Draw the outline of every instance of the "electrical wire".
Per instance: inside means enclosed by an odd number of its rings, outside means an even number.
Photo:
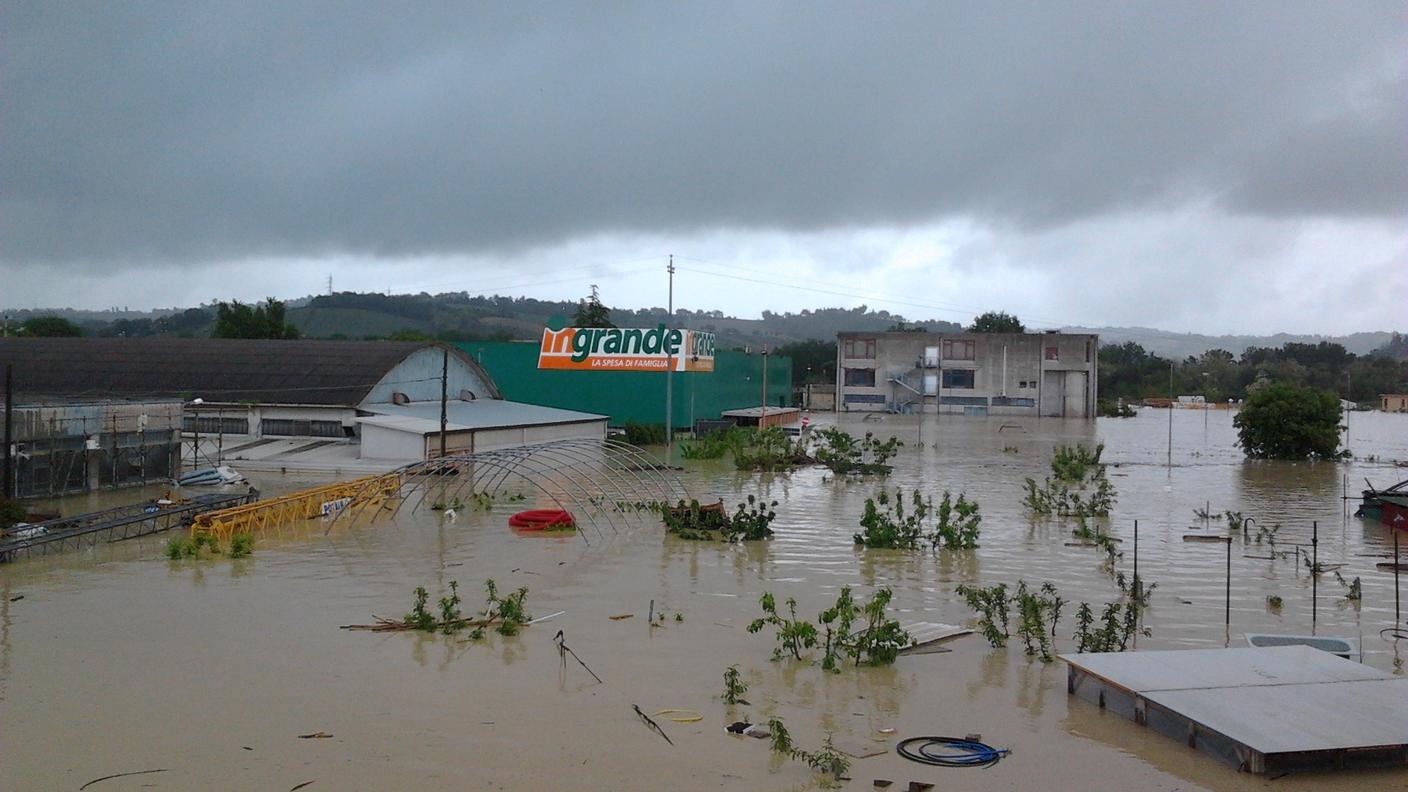
[[[896,750],[899,755],[914,762],[933,766],[950,767],[989,767],[996,764],[1000,759],[1010,754],[1010,749],[995,748],[976,740],[938,736],[921,736],[904,739],[897,744]]]

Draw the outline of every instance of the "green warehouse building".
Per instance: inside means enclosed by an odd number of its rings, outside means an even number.
[[[535,341],[521,342],[463,342],[456,345],[480,363],[489,373],[506,400],[607,415],[611,426],[620,427],[627,423],[664,424],[667,376],[661,372],[566,370],[538,369],[540,343]],[[792,390],[790,357],[722,350],[715,353],[715,369],[711,372],[676,372],[673,376],[673,425],[677,430],[693,426],[696,420],[718,419],[723,411],[758,406],[763,392],[763,364],[767,365],[767,402],[769,406],[790,406]]]

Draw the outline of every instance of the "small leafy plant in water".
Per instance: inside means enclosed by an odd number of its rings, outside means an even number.
[[[1016,595],[1018,607],[1018,634],[1023,640],[1025,653],[1029,656],[1039,656],[1043,662],[1052,662],[1051,648],[1062,607],[1065,603],[1052,583],[1045,581],[1037,591],[1031,591],[1025,582],[1019,580]]]
[[[749,685],[743,681],[737,665],[731,665],[724,671],[724,692],[722,698],[726,705],[749,704],[742,696],[747,692]]]
[[[1279,612],[1283,605],[1283,600],[1281,596],[1275,594],[1271,594],[1266,597],[1267,608],[1273,612]]]
[[[681,500],[675,507],[663,510],[661,516],[668,532],[685,539],[705,541],[718,540],[731,542],[767,539],[773,535],[770,525],[775,520],[777,501],[765,502],[750,494],[745,502],[740,502],[732,516],[727,514],[721,501],[715,504],[701,506],[697,500],[692,500],[687,504]]]
[[[1138,608],[1132,603],[1107,603],[1098,621],[1089,603],[1082,602],[1077,610],[1077,628],[1073,638],[1077,643],[1077,652],[1125,652],[1135,634],[1141,634],[1147,637],[1151,634],[1147,628],[1141,629],[1138,625]]]
[[[805,763],[815,771],[826,775],[829,783],[841,782],[850,767],[850,761],[834,747],[829,732],[820,751],[808,752],[797,747],[782,719],[774,717],[767,722],[770,738],[770,747],[772,752]]]
[[[813,648],[816,644],[818,634],[816,626],[807,621],[797,619],[795,598],[788,598],[785,602],[789,612],[785,617],[778,612],[775,599],[771,592],[764,592],[760,599],[760,605],[764,612],[764,616],[753,621],[746,627],[749,633],[757,633],[765,626],[774,625],[779,646],[774,649],[773,660],[781,659],[788,652],[796,659],[802,659],[802,650]]]
[[[1006,584],[999,584],[989,587],[983,587],[960,583],[955,592],[963,597],[968,606],[979,614],[979,630],[994,648],[1004,647],[1010,635],[1009,628],[1009,597]]]
[[[254,541],[254,535],[247,533],[232,534],[229,554],[230,558],[242,558],[251,555],[253,551]]]
[[[168,558],[174,560],[189,558],[204,558],[222,554],[216,536],[206,533],[199,533],[192,536],[175,536],[168,540],[165,551]],[[229,555],[233,558],[245,557],[251,554],[253,545],[253,536],[248,534],[238,534],[233,536]]]
[[[978,505],[960,493],[955,500],[947,490],[936,508],[931,498],[926,498],[917,490],[912,490],[907,503],[902,490],[897,489],[893,497],[883,490],[874,497],[867,499],[860,523],[863,531],[852,536],[856,544],[871,548],[914,550],[926,543],[933,549],[969,549],[977,547],[981,518]]]
[[[487,601],[486,616],[489,621],[498,620],[496,631],[505,636],[517,635],[520,627],[532,619],[525,609],[524,604],[528,591],[527,587],[522,587],[503,597],[499,597],[494,579],[486,579]]]
[[[814,454],[816,461],[838,474],[888,474],[893,469],[887,463],[903,444],[898,438],[892,437],[884,441],[879,440],[869,431],[859,440],[848,433],[835,427],[820,429],[816,434],[818,445]]]
[[[1059,446],[1053,454],[1051,465],[1052,472],[1040,487],[1033,478],[1025,478],[1023,503],[1032,513],[1041,516],[1076,517],[1103,517],[1108,515],[1115,501],[1115,490],[1105,476],[1105,465],[1099,461],[1104,448],[1102,443],[1091,451],[1082,446]]]
[[[803,659],[802,651],[816,647],[820,642],[823,649],[822,665],[825,670],[838,672],[843,658],[849,659],[853,665],[886,665],[894,662],[900,650],[910,644],[911,636],[887,613],[893,594],[889,588],[878,589],[867,603],[856,603],[849,586],[843,587],[834,605],[819,614],[820,629],[808,621],[796,619],[795,599],[787,600],[788,616],[778,614],[772,593],[764,593],[761,602],[765,615],[749,624],[748,632],[757,632],[769,624],[776,627],[779,647],[774,649],[773,659],[779,659],[789,652],[796,659]]]

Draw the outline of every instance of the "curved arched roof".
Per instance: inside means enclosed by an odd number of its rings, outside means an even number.
[[[14,364],[15,401],[127,399],[147,397],[191,398],[197,395],[207,402],[330,405],[358,405],[387,373],[418,350],[429,348],[449,350],[450,356],[490,386],[490,398],[502,398],[492,379],[473,358],[451,345],[437,343],[372,341],[199,339],[158,337],[152,338],[0,338],[0,366]]]

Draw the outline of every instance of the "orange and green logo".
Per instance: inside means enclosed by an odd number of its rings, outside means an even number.
[[[654,328],[544,328],[538,367],[542,369],[639,371],[713,372],[714,368],[715,334],[690,330],[668,329],[661,325]]]

